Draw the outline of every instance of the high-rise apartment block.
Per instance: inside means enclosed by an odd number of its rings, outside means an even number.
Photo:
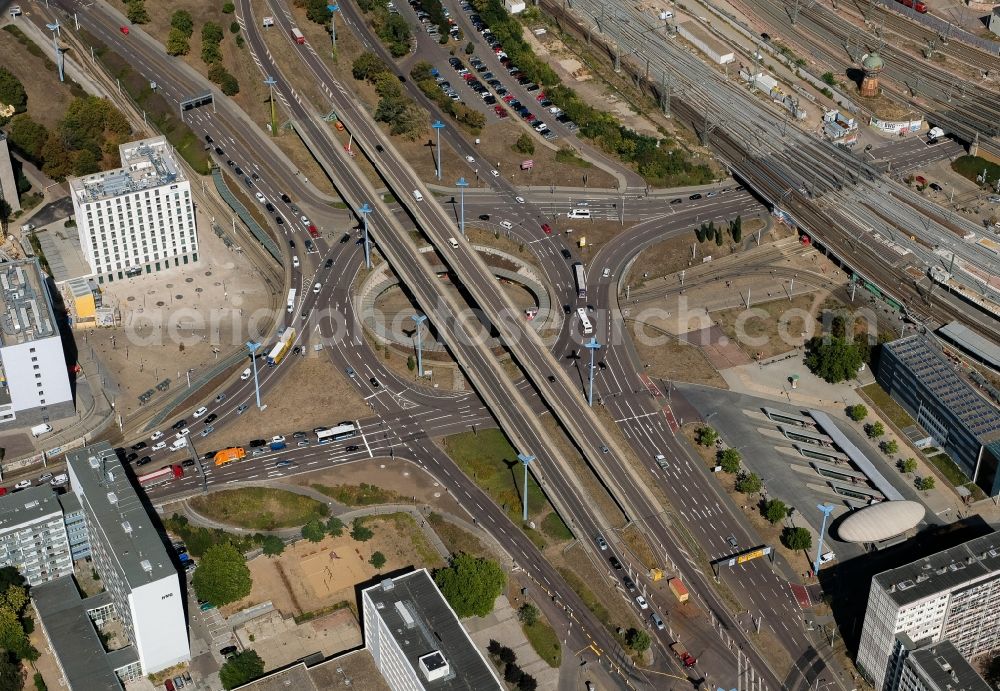
[[[64,521],[62,507],[51,487],[45,485],[22,490],[0,498],[0,566],[14,566],[32,587],[71,573],[73,569],[71,551]]]
[[[165,545],[112,447],[105,442],[67,453],[68,472],[72,489],[83,510],[93,563],[110,595],[110,604],[134,647],[142,674],[148,675],[190,659],[190,654],[184,610],[184,599],[177,570],[168,553]]]
[[[493,669],[476,647],[454,612],[426,570],[421,570],[387,579],[362,591],[365,646],[371,653],[377,667],[393,691],[422,691],[426,689],[454,689],[501,690],[503,685]]]
[[[46,278],[42,273],[38,258],[0,263],[0,367],[0,424],[16,422],[19,426],[28,426],[68,417],[75,413],[68,368]]]
[[[198,258],[198,246],[194,210],[189,181],[164,135],[120,145],[121,168],[72,179],[70,185],[81,247],[97,282],[112,281],[195,262]]]
[[[878,690],[895,688],[899,638],[902,634],[918,646],[949,640],[964,658],[971,659],[1000,647],[1000,533],[992,533],[903,566],[876,575],[872,581],[856,662],[860,671]]]
[[[893,691],[991,691],[991,687],[948,640],[919,647],[901,633],[897,640],[897,649],[887,686]]]

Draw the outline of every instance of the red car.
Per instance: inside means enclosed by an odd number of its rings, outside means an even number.
[[[123,25],[124,26],[120,26],[120,30],[123,35],[128,35],[129,33],[129,29],[128,27]]]
[[[516,97],[512,94],[507,94],[502,99],[504,102],[509,104]]]
[[[529,123],[530,123],[536,120],[536,118],[533,114],[529,113],[527,113],[524,117],[525,120]]]
[[[541,228],[544,232],[546,234],[550,234],[552,233],[552,229],[550,225],[546,223],[542,223],[544,224],[541,224]]]
[[[313,224],[308,225],[308,231],[311,237],[315,238],[319,238],[320,234],[317,227]]]

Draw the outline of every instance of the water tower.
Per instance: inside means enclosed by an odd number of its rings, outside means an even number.
[[[873,52],[864,56],[862,66],[864,77],[860,87],[860,95],[863,97],[877,97],[880,93],[879,76],[884,67],[884,62],[877,52]]]

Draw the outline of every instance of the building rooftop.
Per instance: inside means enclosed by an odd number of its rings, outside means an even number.
[[[425,688],[439,690],[475,689],[479,691],[504,688],[492,667],[477,649],[455,613],[424,568],[395,578],[386,578],[380,584],[364,589],[363,596],[370,600]],[[366,645],[372,633],[365,631]]]
[[[957,321],[953,321],[938,329],[937,333],[985,363],[996,369],[1000,369],[1000,347]]]
[[[68,514],[81,511],[82,507],[76,495],[71,492],[67,492],[64,494],[56,495],[61,506],[64,514]]]
[[[88,604],[81,597],[72,576],[65,576],[32,588],[31,597],[46,633],[68,682],[68,688],[92,691],[118,691],[124,688],[114,670],[137,660],[135,649],[130,647],[115,651],[113,659],[106,653],[96,630],[86,611]]]
[[[925,683],[930,684],[929,688],[935,691],[991,691],[992,688],[961,654],[949,640],[943,641],[914,650],[910,653],[908,663],[918,670]]]
[[[298,691],[316,691],[339,688],[354,688],[366,691],[390,691],[390,687],[380,673],[369,651],[362,648],[330,659],[308,668],[305,662],[300,662],[239,687],[239,691],[287,691],[291,689]]]
[[[165,135],[123,144],[119,147],[122,167],[70,180],[71,192],[79,203],[90,203],[176,182],[184,179],[183,171],[174,158],[173,148],[167,143]]]
[[[0,531],[4,531],[33,520],[39,520],[54,513],[62,514],[62,509],[57,496],[49,484],[32,487],[0,497]]]
[[[809,413],[816,423],[851,460],[867,477],[872,484],[890,501],[898,501],[903,499],[902,495],[865,454],[846,436],[826,413],[820,410],[810,409]]]
[[[884,344],[900,361],[910,369],[928,391],[946,408],[959,418],[972,434],[982,442],[1000,437],[1000,415],[995,407],[972,388],[956,371],[946,357],[923,336],[913,335]]]
[[[0,263],[0,343],[5,346],[19,344],[53,336],[56,332],[54,315],[48,291],[45,285],[38,258],[27,259]]]
[[[133,589],[176,573],[176,569],[170,559],[163,541],[113,449],[106,441],[99,444],[67,452],[66,457],[73,491],[88,513],[88,529],[100,530],[128,583]],[[91,543],[97,537],[91,534]]]
[[[1000,573],[1000,533],[994,532],[929,556],[906,565],[877,574],[873,580],[886,590],[896,604],[902,606],[921,600],[940,592],[953,589],[975,580],[980,580]]]

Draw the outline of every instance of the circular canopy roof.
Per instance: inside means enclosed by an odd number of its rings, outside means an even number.
[[[884,68],[884,61],[876,52],[872,52],[865,57],[862,63],[863,68],[867,70],[878,70]]]
[[[837,530],[839,538],[845,542],[860,543],[877,542],[894,537],[916,526],[924,518],[925,510],[920,503],[907,500],[884,501],[853,512],[844,519]]]

